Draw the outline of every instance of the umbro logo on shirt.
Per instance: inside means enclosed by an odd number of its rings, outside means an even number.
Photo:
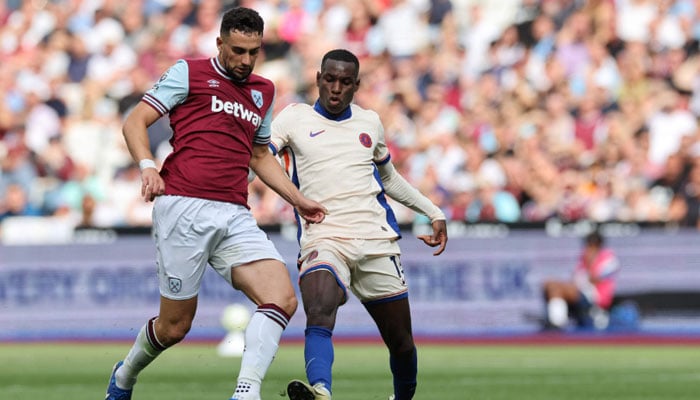
[[[325,130],[321,130],[319,131],[315,131],[317,132],[310,131],[309,136],[311,137],[315,137],[325,132]]]

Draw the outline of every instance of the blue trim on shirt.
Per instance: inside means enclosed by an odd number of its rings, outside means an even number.
[[[271,152],[274,156],[277,156],[278,154],[277,148],[273,142],[270,142],[268,145],[269,148]]]
[[[289,156],[292,170],[292,174],[289,178],[298,189],[300,186],[299,178],[297,172],[296,160],[296,156],[292,149],[286,146],[286,151]],[[302,218],[296,208],[294,208],[294,215],[297,227],[297,232],[296,236],[297,242],[299,245],[302,234]],[[272,143],[271,145],[274,149],[275,146]]]
[[[377,161],[375,159],[374,163],[379,166],[387,164],[391,159],[391,158],[389,153],[388,152],[384,159]]]
[[[351,118],[352,114],[351,107],[349,106],[340,114],[336,116],[332,115],[326,110],[322,107],[318,99],[313,106],[314,110],[325,118],[336,121],[342,121]]]
[[[373,173],[374,177],[381,189],[381,191],[377,194],[376,198],[380,205],[385,209],[386,213],[386,220],[389,225],[395,232],[398,236],[398,239],[402,238],[399,225],[396,219],[395,215],[386,198],[385,193],[384,186],[381,179],[378,168],[374,164],[374,171]]]

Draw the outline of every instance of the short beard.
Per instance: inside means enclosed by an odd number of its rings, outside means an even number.
[[[232,71],[228,71],[229,75],[234,79],[238,81],[243,81],[245,80],[251,75],[252,71],[250,71],[246,74],[243,76],[239,76],[239,74],[235,73]]]

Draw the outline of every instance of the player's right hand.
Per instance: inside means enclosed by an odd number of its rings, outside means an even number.
[[[320,223],[324,220],[326,215],[328,214],[328,210],[324,206],[317,202],[309,199],[304,198],[297,206],[296,209],[300,216],[308,223]]]
[[[439,246],[437,250],[434,251],[433,255],[436,256],[441,254],[445,250],[448,238],[447,233],[446,220],[436,220],[432,222],[433,231],[432,235],[418,235],[417,238],[421,240],[426,244],[431,247]]]
[[[155,197],[164,194],[165,190],[165,184],[157,169],[153,168],[145,168],[141,173],[142,183],[141,192],[142,198],[147,202],[153,201]]]

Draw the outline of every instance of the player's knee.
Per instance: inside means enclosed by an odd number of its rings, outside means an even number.
[[[331,314],[332,310],[329,306],[319,301],[313,301],[309,302],[307,301],[304,305],[304,310],[307,317],[311,317],[316,318],[323,317]]]
[[[173,324],[163,324],[161,332],[158,332],[158,337],[162,344],[169,347],[183,340],[191,328],[191,321],[180,321]]]
[[[293,292],[291,295],[286,296],[276,304],[281,308],[291,317],[295,313],[298,306],[298,302],[297,298]]]
[[[415,344],[412,335],[408,332],[404,332],[404,333],[396,335],[391,336],[387,342],[387,346],[391,354],[404,354],[412,352],[415,348]]]
[[[304,308],[307,319],[307,325],[330,327],[333,327],[335,323],[335,316],[337,307],[329,304],[325,304],[319,301],[314,302],[309,302],[305,303]]]

